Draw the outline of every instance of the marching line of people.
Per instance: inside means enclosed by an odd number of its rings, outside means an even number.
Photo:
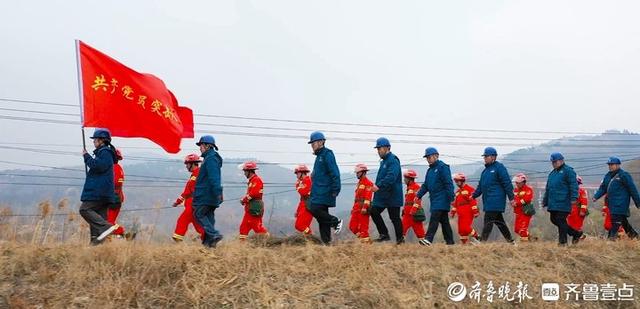
[[[447,246],[455,243],[450,220],[457,216],[457,230],[462,244],[475,244],[488,241],[495,224],[507,242],[516,243],[504,218],[506,206],[510,205],[515,216],[513,230],[522,243],[530,240],[529,226],[536,211],[533,203],[534,189],[527,184],[527,176],[521,172],[511,178],[506,167],[497,160],[498,152],[494,147],[486,147],[483,153],[484,165],[477,187],[470,186],[464,173],[452,173],[450,167],[441,160],[438,150],[433,147],[426,148],[424,154],[428,167],[423,183],[417,184],[418,173],[414,170],[402,171],[400,159],[391,152],[391,142],[383,136],[376,141],[375,148],[381,160],[375,181],[371,181],[367,176],[369,169],[365,164],[357,164],[353,170],[357,179],[348,229],[363,243],[391,241],[391,237],[382,215],[386,211],[392,224],[396,243],[403,244],[408,232],[411,228],[422,246],[431,246],[439,227]],[[123,159],[121,152],[112,145],[110,131],[97,128],[91,138],[95,148],[92,155],[83,151],[87,174],[81,197],[80,215],[90,224],[91,244],[99,244],[112,235],[129,239],[136,236],[126,232],[116,221],[125,198],[123,192],[124,172],[118,162]],[[223,161],[213,135],[203,135],[196,144],[200,149],[200,154],[189,154],[184,161],[187,171],[191,173],[183,191],[174,203],[174,207],[183,204],[185,208],[178,218],[173,236],[176,242],[182,241],[191,223],[205,247],[215,247],[224,237],[215,227],[215,212],[224,201],[221,171]],[[295,188],[300,198],[295,214],[294,228],[302,235],[312,235],[311,224],[314,218],[318,223],[320,238],[323,244],[331,244],[331,235],[340,233],[343,227],[343,220],[329,213],[341,191],[340,172],[333,151],[325,146],[326,138],[321,131],[311,133],[309,143],[315,156],[312,172],[304,163],[295,168]],[[553,168],[548,175],[542,205],[549,213],[550,222],[558,228],[558,244],[566,246],[570,235],[574,245],[584,238],[583,226],[585,217],[589,214],[587,190],[582,187],[582,178],[566,163],[563,154],[555,152],[549,157]],[[640,196],[630,174],[622,169],[620,159],[612,157],[606,162],[610,169],[590,202],[604,198],[604,227],[612,241],[624,234],[633,239],[639,235],[628,221],[631,199],[640,209]],[[240,200],[244,213],[239,228],[239,240],[245,240],[251,231],[259,235],[270,235],[262,220],[265,208],[263,200],[264,184],[257,172],[259,168],[256,162],[248,161],[241,166],[247,181],[246,193]],[[482,197],[483,226],[480,235],[473,227],[474,220],[480,216],[477,199]],[[378,230],[378,238],[372,241],[369,232],[370,219]],[[422,198],[429,193],[429,216],[423,207]],[[427,230],[424,224],[428,217]]]

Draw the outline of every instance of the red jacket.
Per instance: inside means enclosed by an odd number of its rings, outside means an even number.
[[[463,187],[456,190],[455,197],[454,201],[452,205],[452,213],[454,214],[457,212],[471,212],[474,214],[478,214],[479,212],[477,205],[477,202],[472,196],[476,189],[468,184],[464,184]]]
[[[311,177],[309,176],[304,176],[301,180],[297,180],[296,183],[296,191],[299,193],[300,197],[300,204],[306,205],[306,201],[310,196],[312,184]]]
[[[406,189],[405,196],[405,202],[403,214],[408,215],[413,215],[416,211],[418,209],[422,207],[421,202],[421,198],[415,203],[416,196],[421,187],[419,183],[415,182],[408,184]],[[414,205],[417,206],[418,207],[414,207]]]
[[[534,193],[533,189],[529,186],[525,184],[521,189],[515,188],[514,191],[514,198],[515,204],[514,212],[517,214],[523,214],[523,206],[532,202],[534,197]]]
[[[263,196],[263,182],[261,178],[256,174],[255,174],[249,178],[248,183],[246,194],[242,200],[242,204],[247,205],[250,200],[262,200]]]
[[[118,198],[120,203],[124,203],[125,199],[125,194],[124,196],[123,189],[124,181],[125,177],[123,169],[121,165],[117,163],[115,163],[113,167],[114,175],[114,191],[116,195],[116,202],[118,202]]]
[[[190,206],[191,207],[193,194],[195,190],[195,185],[200,169],[199,167],[195,167],[190,177],[185,186],[184,190],[181,194],[176,201],[176,204],[180,204],[181,202],[185,202],[185,207]]]
[[[366,176],[362,176],[364,177],[360,178],[355,190],[355,198],[353,207],[351,211],[360,211],[363,209],[367,209],[370,207],[372,198],[373,196],[373,192],[372,190],[374,185]]]
[[[582,187],[579,187],[579,195],[577,203],[579,207],[583,208],[587,208],[588,206],[589,201],[587,200],[589,199],[587,190]]]

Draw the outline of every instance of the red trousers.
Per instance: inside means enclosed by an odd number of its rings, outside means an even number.
[[[460,239],[463,244],[467,244],[469,237],[473,237],[478,238],[477,232],[473,229],[474,213],[471,206],[463,206],[458,208],[456,213],[458,224],[458,232]]]
[[[522,239],[524,239],[528,240],[529,234],[528,228],[529,228],[530,221],[532,217],[524,214],[518,213],[516,213],[515,216],[514,232],[519,235]]]
[[[350,218],[349,228],[351,232],[361,239],[368,240],[369,238],[369,224],[370,214],[363,214],[358,210],[352,210],[351,219]]]
[[[403,214],[402,219],[403,232],[403,236],[407,235],[409,229],[412,228],[415,234],[419,239],[423,239],[426,235],[424,227],[423,222],[417,221],[413,219],[413,215],[407,213],[409,212],[405,210],[405,214]]]
[[[244,215],[239,229],[240,237],[241,240],[246,239],[250,231],[253,230],[257,234],[264,234],[268,233],[267,229],[263,225],[262,216],[254,216],[249,213],[248,209],[245,209]]]
[[[121,209],[120,205],[119,207],[115,208],[109,208],[107,211],[107,221],[112,224],[116,224],[116,221]],[[115,230],[112,234],[117,235],[124,235],[124,229],[121,225],[119,228]]]
[[[604,228],[607,232],[612,228],[612,224],[610,212],[608,209],[603,213],[605,214],[604,223]],[[621,225],[618,230],[618,234],[621,235],[625,233],[625,231],[623,227]]]
[[[191,204],[185,204],[185,208],[177,220],[176,227],[174,233],[173,238],[178,240],[182,240],[186,233],[188,229],[189,224],[192,224],[198,234],[200,234],[202,239],[204,236],[204,230],[195,220],[193,214],[193,210]]]
[[[311,227],[311,223],[314,216],[309,212],[304,204],[300,204],[297,209],[296,213],[297,215],[295,223],[295,229],[300,232],[304,234],[312,234]]]
[[[567,222],[569,226],[573,229],[578,231],[582,231],[585,217],[581,217],[579,214],[580,212],[580,208],[576,206],[572,206],[571,212],[567,218]]]

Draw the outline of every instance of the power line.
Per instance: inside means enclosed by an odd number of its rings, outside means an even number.
[[[410,126],[408,125],[384,125],[368,123],[339,122],[335,121],[325,121],[307,120],[276,118],[254,117],[226,115],[194,113],[194,116],[212,118],[239,120],[246,120],[270,122],[303,123],[303,124],[326,125],[350,126],[365,127],[380,127],[404,129],[417,129],[426,130],[449,131],[476,132],[522,133],[525,134],[563,134],[586,135],[599,135],[603,132],[568,131],[523,130],[489,129],[460,128],[442,127]],[[54,106],[79,107],[77,104],[66,104],[40,101],[5,98],[0,98],[0,101],[14,102]],[[615,133],[611,132],[606,134],[613,135],[626,135],[626,133]]]

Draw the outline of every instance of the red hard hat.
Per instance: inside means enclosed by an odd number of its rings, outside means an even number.
[[[403,174],[403,176],[407,178],[411,178],[414,179],[418,177],[418,175],[416,171],[414,170],[408,169],[410,170],[406,170]]]
[[[578,184],[583,184],[583,180],[581,176],[577,176],[577,178],[576,176]]]
[[[456,181],[466,181],[466,175],[464,173],[460,172],[459,173],[455,173],[453,176],[453,180]]]
[[[515,183],[522,183],[527,181],[527,177],[526,175],[522,173],[519,173],[515,175],[513,179]]]
[[[190,154],[185,157],[184,162],[185,164],[190,163],[196,163],[201,162],[200,156],[196,154]]]
[[[355,166],[354,171],[356,173],[364,171],[368,171],[369,170],[366,164],[360,163]]]
[[[299,164],[301,165],[296,166],[294,173],[300,173],[298,172],[306,173],[310,172],[309,168],[304,164]]]
[[[252,170],[258,170],[257,163],[253,161],[247,161],[242,165],[242,169],[243,171]]]
[[[118,149],[117,148],[115,152],[116,154],[116,159],[119,160],[123,160],[123,157],[121,151]]]

